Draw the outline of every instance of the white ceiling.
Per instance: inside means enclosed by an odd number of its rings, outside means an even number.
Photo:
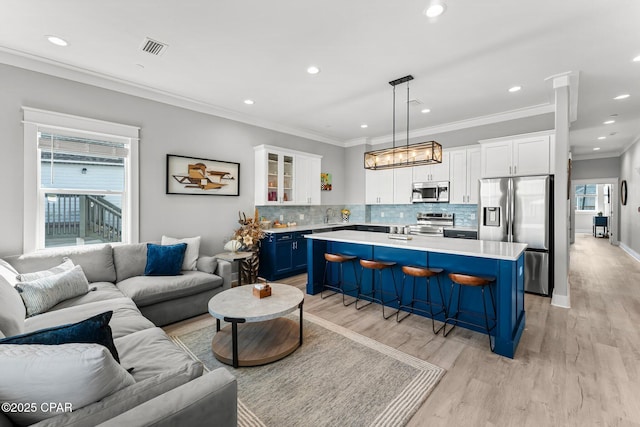
[[[553,128],[553,91],[547,77],[564,72],[579,72],[578,118],[571,127],[570,142],[574,155],[616,155],[640,136],[640,63],[631,60],[640,54],[640,0],[446,0],[447,12],[432,22],[422,14],[429,0],[326,0],[315,2],[292,0],[181,1],[175,0],[106,1],[66,0],[3,0],[0,6],[0,62],[14,56],[77,71],[96,80],[96,76],[135,86],[137,91],[149,89],[170,102],[344,146],[369,139],[375,143],[389,140],[392,120],[391,80],[412,73],[411,96],[423,104],[410,110],[410,129],[419,135],[438,135],[444,146],[467,144],[506,132],[527,132]],[[170,45],[162,56],[156,57],[139,50],[145,36]],[[69,41],[68,47],[55,47],[44,38],[52,33]],[[399,104],[398,129],[404,129],[405,107]],[[322,69],[318,75],[307,75],[306,68],[313,63]],[[611,114],[618,114],[614,125],[602,125]],[[611,98],[625,92],[632,96],[620,102]],[[517,84],[524,89],[512,94],[506,89]],[[406,87],[398,86],[398,97],[404,100]],[[477,139],[470,129],[481,124]],[[249,107],[242,102],[248,97],[256,102]],[[463,137],[455,137],[455,129],[463,129]],[[420,114],[420,108],[431,108],[430,114]]]

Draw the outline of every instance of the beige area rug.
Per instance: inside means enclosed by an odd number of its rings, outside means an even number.
[[[237,377],[238,385],[238,425],[242,427],[257,426],[404,426],[433,390],[445,373],[444,369],[404,353],[313,315],[304,313],[304,343],[294,353],[283,359],[264,366],[233,368],[218,361],[212,354],[211,341],[215,331],[215,325],[172,337],[174,341],[209,370],[224,366]]]

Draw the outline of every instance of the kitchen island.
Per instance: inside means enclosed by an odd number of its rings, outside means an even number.
[[[447,275],[451,272],[483,276],[492,276],[497,278],[492,285],[496,304],[497,322],[492,332],[495,336],[495,353],[513,358],[525,324],[524,297],[524,252],[527,244],[421,236],[410,236],[411,240],[398,240],[390,238],[390,234],[345,230],[307,235],[307,269],[308,273],[307,294],[316,294],[321,291],[325,265],[324,252],[354,255],[360,258],[396,262],[393,272],[399,293],[402,285],[401,265],[412,265],[445,269],[440,278],[444,295],[444,302],[435,288],[437,282],[433,280],[431,296],[434,303],[449,303],[452,284]],[[465,313],[460,313],[460,319],[478,323],[483,317],[482,301],[479,293],[469,290],[462,295],[460,306]],[[411,298],[411,288],[409,280],[400,299],[406,304]],[[348,267],[344,269],[344,280],[352,283],[356,280],[352,268]],[[385,278],[383,285],[384,290],[393,292],[393,282]],[[329,273],[333,281],[338,279],[338,269],[331,266]],[[363,286],[372,280],[371,274],[365,271]],[[416,304],[416,308],[428,311],[428,307]],[[443,315],[436,315],[436,320],[444,321]],[[356,270],[360,279],[361,270],[358,264]],[[481,328],[469,327],[474,330],[484,332]],[[397,308],[397,302],[388,305]],[[347,294],[355,297],[355,291]],[[462,323],[457,327],[468,327]]]

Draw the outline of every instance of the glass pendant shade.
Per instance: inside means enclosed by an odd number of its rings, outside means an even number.
[[[366,152],[364,155],[364,165],[365,169],[379,170],[383,169],[407,167],[440,163],[442,162],[442,145],[434,141],[429,141],[415,144]]]

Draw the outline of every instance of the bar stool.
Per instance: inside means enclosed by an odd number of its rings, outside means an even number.
[[[361,270],[360,281],[358,288],[358,294],[355,306],[358,311],[374,302],[381,304],[382,308],[383,318],[387,319],[398,312],[397,311],[385,317],[385,304],[391,302],[399,302],[396,283],[392,268],[397,263],[393,262],[370,260],[360,259]],[[362,288],[361,283],[364,276],[364,268],[372,270],[372,284],[371,291],[366,293],[362,293]],[[383,288],[382,279],[382,271],[389,269],[392,279],[394,292],[385,291]],[[361,296],[368,297],[368,303],[362,306],[358,307],[358,303]],[[375,273],[377,270],[380,289],[377,289]],[[393,299],[385,301],[384,296],[386,294],[393,295]],[[375,297],[377,292],[380,296],[380,298]]]
[[[342,293],[343,306],[348,306],[354,303],[356,300],[353,301],[347,304],[345,301],[345,293],[349,291],[358,291],[358,282],[355,262],[356,256],[338,254],[324,253],[325,261],[325,266],[323,280],[323,286],[321,292],[321,298],[324,299],[336,294],[337,293]],[[350,262],[353,267],[354,275],[356,282],[354,287],[350,289],[345,289],[344,275],[343,272],[343,264],[346,262]],[[327,281],[327,271],[330,263],[337,263],[339,267],[339,281],[333,285]],[[328,289],[334,292],[325,296],[324,291]]]
[[[491,285],[496,279],[492,277],[483,277],[457,273],[449,273],[449,277],[452,281],[450,298],[445,321],[445,328],[443,334],[446,337],[455,327],[458,323],[462,323],[473,326],[479,327],[483,327],[483,325],[457,319],[460,313],[460,301],[463,288],[470,287],[480,287],[481,290],[485,322],[484,327],[489,337],[490,348],[493,353],[495,349],[495,343],[491,338],[491,331],[496,327],[497,321],[496,306]],[[489,317],[487,313],[486,301],[484,292],[486,287],[488,287],[491,301],[493,308],[493,326],[489,328]],[[451,316],[451,304],[454,294],[454,288],[457,284],[458,288],[457,306],[454,318]],[[449,331],[446,330],[446,324],[451,320],[455,322]]]
[[[434,317],[444,312],[444,317],[447,318],[447,312],[439,276],[443,269],[439,268],[429,268],[417,266],[406,265],[402,266],[403,278],[400,296],[400,301],[399,310],[404,308],[411,310],[405,315],[400,318],[400,311],[397,312],[396,321],[400,322],[410,315],[415,312],[429,313],[432,321],[432,327],[434,334],[438,334],[443,328],[445,323],[436,330],[435,325]],[[433,303],[430,290],[431,280],[435,275],[441,300],[440,310],[435,313],[433,311]],[[404,293],[405,283],[408,276],[412,277],[412,298],[409,305],[402,305],[402,299]],[[416,297],[416,278],[426,278],[426,299],[420,299]],[[419,309],[414,307],[415,301],[429,306],[429,310]]]

